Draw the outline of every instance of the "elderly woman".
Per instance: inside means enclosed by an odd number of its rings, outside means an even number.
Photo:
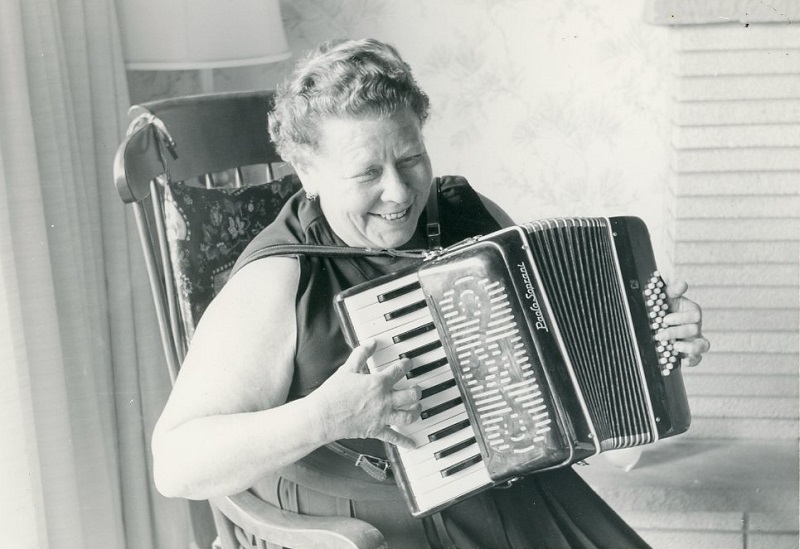
[[[533,474],[505,489],[490,489],[425,520],[411,518],[391,475],[367,474],[382,470],[383,441],[408,446],[414,443],[389,426],[407,425],[420,417],[420,389],[394,389],[395,383],[410,369],[407,360],[377,374],[362,373],[374,346],[368,343],[351,351],[345,341],[333,307],[333,297],[344,289],[420,261],[413,258],[325,258],[300,255],[238,262],[234,275],[204,315],[153,438],[156,486],[167,496],[203,499],[249,489],[280,507],[309,514],[349,514],[378,526],[392,547],[569,547],[646,547],[645,543],[569,468]],[[461,178],[434,179],[421,128],[428,114],[428,99],[394,49],[373,39],[325,43],[300,63],[289,81],[279,90],[269,132],[283,158],[295,168],[305,190],[290,199],[274,223],[258,236],[245,254],[280,242],[392,249],[425,249],[429,197],[437,199],[443,246],[496,230],[512,221],[493,203],[479,195]],[[709,345],[700,335],[700,307],[683,297],[685,283],[670,286],[671,308],[662,337],[676,340],[685,365],[695,365]],[[356,467],[350,455],[372,456],[362,462],[377,467]]]

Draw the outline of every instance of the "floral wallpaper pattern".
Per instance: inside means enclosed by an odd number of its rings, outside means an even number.
[[[335,37],[374,37],[394,44],[414,70],[419,82],[432,98],[432,114],[425,130],[436,174],[464,174],[476,188],[506,209],[517,222],[552,216],[633,214],[648,221],[659,258],[664,257],[669,165],[669,30],[644,23],[642,1],[628,0],[610,4],[595,0],[564,0],[557,2],[514,0],[285,0],[281,2],[285,29],[296,60],[318,42]],[[221,70],[215,74],[215,85],[218,90],[272,87],[291,70],[292,60],[268,66]],[[150,76],[150,90],[163,90],[173,84],[176,92],[185,92],[186,74]]]

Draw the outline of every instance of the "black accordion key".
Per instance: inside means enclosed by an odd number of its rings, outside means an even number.
[[[430,408],[422,411],[420,415],[421,419],[425,420],[461,404],[463,403],[461,397],[457,397]]]
[[[446,457],[471,446],[477,443],[475,437],[471,437],[461,442],[456,444],[445,449],[434,453],[434,459],[440,459]]]
[[[466,419],[434,432],[428,435],[428,439],[431,443],[442,439],[448,436],[464,429],[470,428],[470,423],[469,419]]]
[[[439,393],[447,389],[452,387],[456,387],[456,380],[453,378],[450,379],[432,386],[422,390],[421,395],[421,399],[424,399]]]
[[[393,320],[413,312],[426,308],[427,306],[425,301],[420,301],[411,304],[407,306],[397,309],[388,313],[384,314],[384,319],[387,321]]]
[[[409,372],[406,376],[409,380],[423,375],[448,364],[447,357],[441,358],[415,368]]]
[[[447,468],[441,471],[441,475],[443,478],[446,477],[451,476],[476,464],[482,461],[482,458],[480,454],[474,456]]]
[[[405,358],[412,359],[427,353],[438,348],[442,347],[442,342],[438,340],[432,342],[409,351],[400,354],[398,358]]]
[[[377,302],[382,303],[391,300],[414,291],[421,288],[419,282],[413,282],[411,283],[396,289],[377,296]]]
[[[435,330],[435,326],[432,322],[417,327],[392,337],[393,344],[400,343],[407,340],[418,336],[433,330]]]

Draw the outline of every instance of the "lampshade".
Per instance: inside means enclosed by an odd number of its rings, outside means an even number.
[[[291,56],[284,33],[278,0],[122,0],[116,3],[119,11],[126,68],[136,70],[184,70],[234,67],[281,61]]]

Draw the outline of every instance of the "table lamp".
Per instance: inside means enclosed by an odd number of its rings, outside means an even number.
[[[284,32],[278,0],[121,0],[118,5],[125,62],[128,70],[200,70],[201,89],[205,93],[213,91],[213,69],[245,66],[270,63],[288,59],[291,55]]]

